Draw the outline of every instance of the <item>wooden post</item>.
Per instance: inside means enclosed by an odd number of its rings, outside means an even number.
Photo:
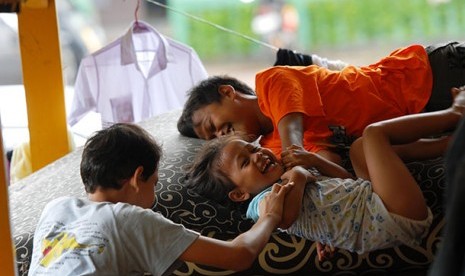
[[[56,9],[54,0],[44,1],[26,1],[18,15],[19,36],[23,74],[23,81],[25,89],[28,115],[28,122],[30,138],[31,160],[33,172],[63,156],[70,151],[68,141],[63,81]]]
[[[2,275],[8,276],[15,275],[16,269],[16,265],[13,245],[12,240],[11,229],[9,217],[8,186],[6,176],[6,167],[5,154],[3,148],[3,140],[2,135],[0,131],[0,197],[0,242],[1,246],[0,253],[0,266]],[[0,119],[0,129],[1,131],[1,117]]]

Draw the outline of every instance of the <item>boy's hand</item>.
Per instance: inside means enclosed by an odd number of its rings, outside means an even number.
[[[314,166],[313,161],[312,161],[314,153],[309,152],[302,147],[303,146],[292,145],[288,147],[287,146],[286,150],[282,151],[281,156],[281,160],[283,164],[286,169],[289,169],[295,166],[301,166],[308,169]]]
[[[317,153],[308,152],[302,146],[292,145],[282,152],[281,157],[281,161],[286,170],[289,170],[295,166],[301,166],[307,169],[315,168],[320,174],[331,177],[344,178],[354,178],[352,174],[348,172],[345,168],[340,165],[341,162],[340,157],[337,153],[326,150],[322,150]]]
[[[287,193],[291,190],[294,185],[294,182],[289,182],[283,185],[276,183],[273,185],[271,191],[265,195],[263,199],[260,203],[260,217],[265,216],[270,216],[275,217],[276,226],[281,222],[283,213],[284,205],[284,200]]]

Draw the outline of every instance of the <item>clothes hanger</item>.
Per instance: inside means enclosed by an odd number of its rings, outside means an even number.
[[[137,5],[134,12],[134,22],[131,28],[131,32],[133,44],[133,50],[136,56],[137,63],[142,73],[147,76],[153,66],[157,66],[158,62],[156,59],[157,54],[163,54],[158,52],[161,46],[165,49],[163,45],[163,39],[161,34],[151,26],[147,23],[143,21],[138,19],[139,8],[141,4],[141,0],[137,0]]]
[[[132,36],[133,41],[137,40],[138,42],[134,49],[136,53],[143,53],[156,52],[161,42],[161,34],[153,28],[147,23],[143,21],[138,19],[139,8],[141,4],[141,0],[138,0],[134,13],[134,21],[131,28]],[[150,61],[153,59],[152,55],[148,56],[141,54],[139,55],[144,57],[138,57],[138,61]]]
[[[135,20],[133,26],[133,33],[139,33],[148,32],[149,30],[144,24],[139,22],[138,17],[138,13],[141,1],[142,0],[138,0],[137,3],[134,14]]]

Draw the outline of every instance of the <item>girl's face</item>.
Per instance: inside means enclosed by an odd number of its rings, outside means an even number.
[[[238,188],[243,189],[241,190],[254,196],[270,185],[279,181],[281,176],[284,172],[284,170],[277,158],[269,149],[258,147],[253,144],[240,139],[233,139],[224,148],[220,158],[223,165],[223,170]]]

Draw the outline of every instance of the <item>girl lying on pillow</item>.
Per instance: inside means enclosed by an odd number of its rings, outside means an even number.
[[[247,217],[257,220],[260,215],[261,200],[268,193],[271,186],[277,182],[294,182],[294,187],[286,196],[284,213],[280,228],[292,234],[318,242],[318,255],[320,259],[330,251],[320,250],[323,243],[327,248],[340,248],[359,253],[404,244],[413,246],[418,245],[427,234],[432,221],[432,213],[426,203],[420,188],[404,163],[404,158],[429,158],[443,154],[449,137],[426,140],[421,138],[445,133],[455,128],[465,111],[465,88],[455,90],[454,104],[446,110],[410,115],[375,123],[368,126],[361,137],[351,145],[350,156],[357,177],[346,179],[334,174],[332,163],[314,153],[309,153],[296,146],[289,148],[280,160],[269,150],[248,142],[244,136],[228,135],[207,142],[197,156],[187,173],[186,184],[197,193],[222,203],[250,201],[247,211]],[[306,163],[315,164],[318,175],[309,171]],[[287,170],[282,166],[282,162],[295,165]]]

